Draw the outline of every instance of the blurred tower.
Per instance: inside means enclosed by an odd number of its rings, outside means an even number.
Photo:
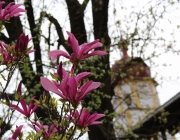
[[[151,76],[150,68],[146,65],[142,59],[143,58],[137,57],[133,58],[129,57],[127,53],[129,44],[128,41],[121,38],[119,44],[119,48],[121,49],[122,55],[122,59],[115,62],[115,63],[112,67],[113,76],[112,77],[112,82],[117,81],[118,80],[117,84],[114,89],[114,96],[112,99],[112,103],[117,115],[114,119],[115,130],[117,127],[118,131],[117,136],[121,136],[125,134],[125,132],[129,130],[132,126],[136,125],[142,121],[146,116],[160,106],[160,104],[156,89],[157,83]]]

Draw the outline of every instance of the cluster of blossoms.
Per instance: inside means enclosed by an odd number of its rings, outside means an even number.
[[[68,59],[72,63],[72,67],[70,72],[66,71],[62,66],[62,62],[56,67],[57,71],[51,75],[53,79],[52,81],[47,78],[41,76],[40,80],[41,84],[46,91],[54,93],[59,96],[60,100],[51,97],[48,101],[48,106],[44,104],[47,103],[47,98],[45,97],[42,99],[37,99],[33,96],[28,105],[22,95],[21,87],[23,82],[20,82],[16,92],[18,96],[18,100],[17,104],[11,104],[7,95],[6,96],[7,105],[13,110],[15,110],[24,115],[30,122],[29,126],[37,132],[38,136],[47,139],[51,138],[54,136],[60,135],[62,139],[64,133],[66,137],[73,137],[75,131],[79,129],[83,133],[87,131],[89,125],[101,124],[101,121],[97,120],[105,116],[104,114],[92,113],[82,106],[81,102],[85,97],[88,94],[100,86],[100,82],[95,82],[91,80],[87,81],[86,78],[92,74],[91,72],[84,72],[77,74],[75,73],[77,64],[86,59],[92,56],[98,55],[102,56],[107,54],[106,52],[99,50],[95,50],[103,45],[97,40],[90,43],[86,43],[79,45],[77,40],[73,34],[67,31],[68,37],[68,44],[72,49],[74,53],[70,54],[60,50],[55,50],[48,53],[49,57],[54,61],[58,58],[62,56]],[[9,64],[13,65],[20,61],[28,54],[35,51],[30,48],[28,48],[28,44],[31,39],[27,36],[25,34],[21,34],[14,45],[8,45],[1,41],[0,42],[0,64]],[[19,8],[20,4],[9,3],[3,10],[2,7],[4,2],[0,2],[0,22],[9,20],[9,18],[14,17],[20,16],[22,12],[26,10]],[[42,123],[38,117],[32,121],[31,119],[32,114],[38,109],[39,106],[47,112],[51,113],[51,106],[55,110],[59,116],[57,118],[59,119],[51,119],[51,115],[49,116],[51,120],[51,124],[46,125],[46,121]],[[16,129],[13,134],[8,140],[16,140],[20,135],[23,125],[19,125]],[[62,103],[61,110],[62,111],[58,111],[57,105],[59,101]]]
[[[10,46],[1,41],[0,42],[0,53],[1,63],[6,64],[16,62],[23,58],[24,56],[25,58],[25,55],[35,51],[36,50],[31,50],[31,46],[30,48],[27,48],[28,46],[29,41],[31,40],[28,36],[23,33],[19,36],[19,37],[14,45]]]

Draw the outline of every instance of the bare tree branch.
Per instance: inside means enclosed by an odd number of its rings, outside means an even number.
[[[72,53],[72,50],[67,44],[63,34],[62,29],[59,23],[56,18],[55,19],[52,15],[45,13],[47,12],[41,12],[41,16],[42,15],[48,19],[49,21],[53,23],[55,27],[59,38],[58,41],[58,45],[63,45],[66,50],[68,53]]]
[[[81,6],[82,6],[83,12],[87,6],[87,5],[89,1],[90,0],[84,0]]]
[[[5,33],[4,35],[1,31],[0,34],[0,39],[7,44],[10,44],[11,42],[11,40],[7,37],[5,35]]]
[[[30,26],[30,30],[33,38],[34,48],[36,50],[34,54],[35,54],[36,65],[36,69],[39,74],[42,75],[43,73],[42,63],[41,56],[40,41],[39,36],[40,38],[39,30],[40,30],[36,24],[35,23],[34,13],[31,0],[26,0],[24,3],[26,11],[27,11],[28,21]],[[40,17],[40,21],[41,23],[41,19]]]

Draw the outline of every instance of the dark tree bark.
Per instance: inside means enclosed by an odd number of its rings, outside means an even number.
[[[84,15],[84,6],[83,6],[76,0],[66,0],[67,5],[69,14],[70,24],[71,28],[71,32],[75,35],[79,42],[79,44],[84,44],[82,43],[87,42],[86,29],[85,30]]]
[[[108,6],[109,2],[108,0],[102,1],[104,0],[92,0],[92,7],[93,19],[94,35],[95,39],[101,39],[101,41],[103,44],[103,50],[109,52],[110,46],[110,38],[108,34]],[[106,121],[102,126],[92,126],[88,127],[90,128],[89,134],[90,140],[106,140],[115,139],[115,137],[113,129],[112,118],[107,116],[105,117]],[[109,74],[110,69],[109,60],[109,55],[107,55],[105,56],[100,58],[100,60],[104,65],[99,65],[98,68],[99,66],[101,70],[105,70],[106,71],[103,75],[101,79],[98,79],[100,82],[104,84],[103,88],[101,90],[104,94],[108,94],[108,95],[112,96],[113,92],[112,88],[111,87],[111,78]],[[110,113],[114,112],[111,102],[111,98],[102,98],[102,102],[99,110],[98,111],[104,112],[106,109]],[[98,65],[99,63],[99,61],[97,61],[95,65]]]
[[[25,0],[25,2],[24,3],[27,15],[29,24],[30,25],[30,29],[33,39],[34,48],[36,51],[34,52],[35,56],[36,66],[36,71],[38,74],[38,75],[42,76],[43,74],[42,62],[41,57],[40,39],[40,28],[41,22],[42,18],[40,17],[39,23],[40,25],[36,24],[35,23],[34,13],[31,0]]]

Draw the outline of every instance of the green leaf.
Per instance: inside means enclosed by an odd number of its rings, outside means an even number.
[[[5,104],[3,105],[7,105],[7,103],[3,101],[0,101],[0,103]]]
[[[58,80],[58,77],[54,75],[51,73],[50,72],[51,77],[55,80]]]
[[[6,79],[3,74],[0,74],[4,81],[5,80],[6,82]]]

